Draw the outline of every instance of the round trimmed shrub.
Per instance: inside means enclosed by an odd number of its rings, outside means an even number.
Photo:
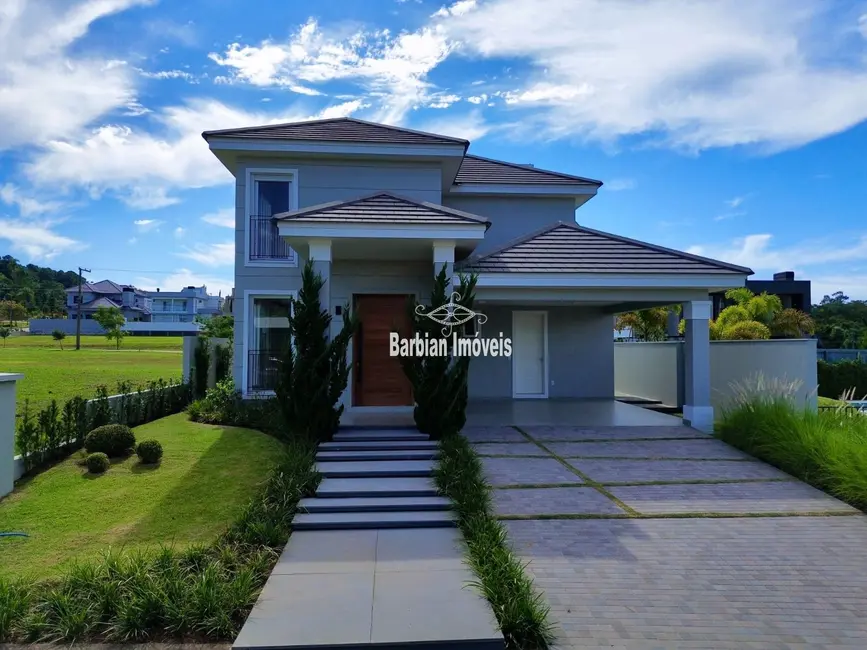
[[[89,453],[101,452],[110,457],[125,456],[135,445],[135,436],[128,426],[117,424],[110,424],[95,428],[85,436],[85,450]]]
[[[146,440],[139,443],[136,447],[136,453],[141,462],[145,464],[155,464],[159,462],[163,453],[162,445],[157,440]]]
[[[86,457],[86,465],[90,473],[95,474],[101,474],[108,470],[110,466],[109,458],[105,453],[99,452],[91,453]]]

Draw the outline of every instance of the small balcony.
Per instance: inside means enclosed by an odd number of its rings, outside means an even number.
[[[270,215],[251,215],[249,222],[249,260],[286,260],[293,259],[294,253],[291,247],[279,236],[277,226]]]

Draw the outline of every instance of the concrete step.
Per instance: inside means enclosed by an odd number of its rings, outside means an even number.
[[[320,498],[355,498],[378,497],[416,497],[437,496],[437,491],[433,483],[429,478],[413,477],[392,477],[390,478],[325,478],[321,481],[316,494]]]
[[[319,451],[316,456],[316,461],[332,461],[355,462],[361,461],[422,460],[432,460],[438,457],[438,450],[434,449],[422,450],[373,450],[339,451]]]
[[[334,436],[333,440],[337,442],[356,441],[428,441],[430,436],[411,429],[372,429],[368,430],[360,430],[338,431]]]
[[[419,440],[397,441],[381,441],[336,441],[320,443],[318,449],[320,452],[325,451],[345,451],[400,450],[434,450],[439,447],[435,441]]]
[[[356,497],[334,498],[304,498],[299,503],[299,512],[315,513],[336,512],[383,512],[396,511],[400,512],[419,511],[439,511],[451,509],[452,504],[448,498],[439,496],[429,496],[409,497],[401,496],[399,497]]]
[[[292,524],[293,530],[343,530],[397,528],[430,528],[451,527],[455,526],[454,514],[447,511],[422,511],[388,512],[351,512],[329,513],[302,513],[295,516]]]
[[[426,477],[432,474],[435,463],[431,460],[386,460],[382,461],[317,462],[315,470],[325,477],[344,478],[389,477]]]

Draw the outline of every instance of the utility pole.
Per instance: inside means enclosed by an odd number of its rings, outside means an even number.
[[[76,350],[80,349],[81,324],[82,306],[82,286],[83,278],[82,273],[85,272],[91,273],[91,270],[78,267],[79,283],[78,281],[76,327]]]

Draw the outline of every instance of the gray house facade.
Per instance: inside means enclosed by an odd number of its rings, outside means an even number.
[[[478,334],[486,338],[511,338],[512,356],[482,356],[471,362],[470,399],[614,399],[614,314],[632,309],[682,303],[687,321],[684,419],[701,428],[713,423],[710,403],[708,321],[711,315],[711,293],[743,285],[752,270],[583,227],[576,223],[575,211],[598,193],[600,181],[467,154],[469,141],[347,118],[338,119],[205,132],[210,149],[236,178],[235,346],[234,379],[248,397],[273,390],[275,353],[288,343],[288,301],[300,288],[302,266],[310,258],[326,282],[322,296],[333,317],[332,336],[341,328],[341,310],[348,305],[359,315],[362,329],[351,347],[352,376],[342,402],[352,411],[395,411],[412,408],[412,395],[397,359],[389,355],[389,333],[402,324],[408,294],[427,300],[435,274],[445,265],[450,274],[477,273],[476,309],[487,317]]]

